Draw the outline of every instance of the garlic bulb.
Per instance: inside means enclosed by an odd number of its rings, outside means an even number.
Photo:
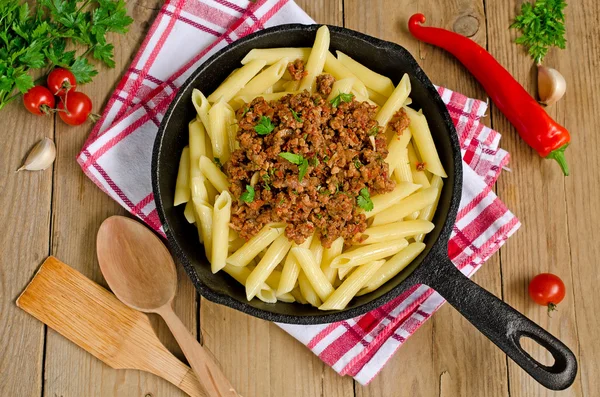
[[[538,92],[540,103],[547,105],[551,105],[561,99],[566,90],[566,82],[563,76],[557,70],[538,64]]]
[[[50,166],[54,161],[56,157],[56,148],[54,142],[48,138],[44,138],[35,145],[27,157],[24,163],[17,171],[26,170],[33,171],[44,170]]]

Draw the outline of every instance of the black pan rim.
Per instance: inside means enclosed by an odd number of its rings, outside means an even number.
[[[462,191],[462,161],[459,142],[454,125],[446,107],[434,86],[411,54],[403,47],[395,43],[375,38],[347,28],[327,25],[331,32],[343,34],[350,39],[364,41],[377,48],[389,48],[406,58],[415,72],[415,76],[432,94],[434,104],[444,119],[444,123],[449,132],[454,168],[454,180],[449,208],[438,238],[432,245],[429,253],[411,274],[388,292],[360,306],[339,311],[324,312],[320,315],[301,315],[281,314],[257,308],[226,295],[216,292],[205,286],[170,230],[159,189],[159,172],[160,166],[159,155],[161,151],[163,138],[171,115],[187,88],[194,83],[203,72],[225,53],[248,41],[260,36],[276,32],[305,31],[315,31],[320,25],[285,24],[265,29],[246,36],[218,51],[191,74],[181,87],[162,119],[155,141],[153,149],[151,174],[153,190],[157,211],[170,247],[184,267],[186,272],[196,288],[203,297],[215,303],[219,303],[255,317],[274,322],[305,325],[329,323],[349,319],[366,313],[394,299],[411,286],[421,283],[425,278],[427,263],[441,260],[442,256],[447,256],[447,244],[457,213]]]

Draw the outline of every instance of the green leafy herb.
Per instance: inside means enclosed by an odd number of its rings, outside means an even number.
[[[306,141],[308,136],[308,134],[304,134],[303,136],[303,140]]]
[[[250,108],[248,107],[244,107],[242,114],[242,118],[246,116],[246,115],[250,110]]]
[[[269,191],[271,190],[270,183],[270,176],[267,174],[261,175],[265,185],[265,189]]]
[[[362,164],[358,158],[354,158],[354,160],[353,161],[356,168],[359,169],[361,168],[363,164]]]
[[[221,169],[222,169],[222,165],[220,159],[218,157],[214,157],[214,161],[215,165]]]
[[[555,46],[559,48],[564,49],[566,45],[565,32],[565,19],[564,10],[567,4],[565,0],[536,0],[534,4],[526,2],[521,5],[520,15],[518,15],[509,27],[521,30],[522,35],[517,38],[514,42],[526,47],[530,55],[536,63],[541,63],[550,48]]]
[[[329,195],[332,193],[328,190],[326,189],[322,191],[320,191],[320,193],[325,195]]]
[[[279,205],[281,205],[285,203],[285,198],[283,198],[279,201]]]
[[[320,214],[316,214],[316,216],[318,219],[322,219],[322,215]]]
[[[330,160],[329,155],[328,157],[327,155],[323,157],[323,161],[328,162]]]
[[[297,112],[290,108],[290,110],[293,116],[296,121],[302,123],[303,121],[300,117]]]
[[[369,136],[375,136],[377,135],[379,131],[379,127],[376,125],[371,128],[368,133]]]
[[[46,73],[55,67],[69,68],[75,76],[79,85],[88,82],[98,73],[95,66],[90,63],[91,58],[97,60],[109,67],[116,66],[113,58],[114,46],[107,42],[107,33],[127,33],[127,28],[133,21],[127,14],[125,0],[98,0],[94,1],[60,0],[38,0],[32,8],[18,0],[5,0],[0,3],[0,109],[23,93],[27,92],[34,84],[32,74],[42,74],[38,72],[31,73],[36,69],[44,68]],[[77,44],[77,50],[65,51],[68,43]]]
[[[299,175],[299,181],[301,181],[305,175],[308,169],[308,160],[301,155],[295,154],[288,152],[283,152],[278,155],[291,163],[298,165]]]
[[[338,107],[342,102],[351,102],[354,96],[353,94],[349,93],[343,93],[339,92],[337,96],[330,100],[330,104],[334,107]]]
[[[246,185],[246,192],[242,193],[240,197],[241,200],[247,203],[250,203],[254,201],[255,195],[255,191],[253,187],[249,185]]]
[[[361,208],[368,212],[369,211],[373,210],[374,207],[368,190],[366,187],[360,190],[359,194],[360,194],[357,198],[357,205]]]
[[[260,135],[267,135],[271,133],[274,129],[275,127],[272,123],[270,118],[266,116],[262,116],[258,123],[254,128],[255,131]]]
[[[311,165],[314,167],[318,166],[320,163],[317,157],[316,156],[312,158],[311,159]]]

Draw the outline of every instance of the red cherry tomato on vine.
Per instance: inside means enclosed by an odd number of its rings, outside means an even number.
[[[547,306],[549,312],[550,312],[556,309],[556,305],[560,303],[565,297],[565,286],[562,280],[556,275],[549,273],[543,273],[534,277],[531,281],[528,289],[530,297],[539,305]]]
[[[55,105],[55,100],[54,96],[46,87],[40,86],[35,86],[23,95],[23,103],[26,109],[30,112],[36,115],[46,115],[50,114]]]
[[[76,87],[76,79],[72,72],[66,69],[60,68],[56,68],[50,72],[47,79],[47,85],[50,90],[54,95],[58,96],[62,96],[68,93],[75,91]]]
[[[74,91],[69,93],[66,97],[62,97],[57,107],[59,116],[67,124],[76,126],[84,123],[90,115],[92,110],[92,101],[85,93]]]

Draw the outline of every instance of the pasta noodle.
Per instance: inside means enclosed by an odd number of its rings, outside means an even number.
[[[247,279],[251,272],[248,268],[244,267],[238,267],[232,266],[228,264],[223,268],[223,272],[224,271],[241,284],[245,286]],[[263,301],[267,303],[275,303],[278,299],[272,289],[268,285],[262,284],[260,289],[256,295],[256,297]]]
[[[398,240],[389,241],[363,246],[353,250],[345,252],[333,259],[331,263],[331,267],[336,268],[342,268],[358,266],[375,260],[382,259],[395,254],[407,246],[408,242],[404,239],[396,239]]]
[[[330,40],[330,34],[327,26],[321,26],[317,31],[315,41],[305,66],[306,75],[301,79],[299,87],[300,91],[304,90],[313,91],[317,75],[322,73],[328,51]]]
[[[415,111],[407,106],[405,110],[408,114],[411,120],[410,127],[414,140],[421,156],[421,160],[424,162],[425,168],[433,174],[443,177],[448,177],[442,165],[426,119],[424,115]]]
[[[291,248],[291,254],[295,256],[301,267],[304,274],[321,300],[325,301],[333,291],[333,287],[317,263],[313,254],[309,249],[299,247]]]
[[[401,108],[406,99],[407,99],[411,89],[410,80],[407,73],[405,73],[397,86],[381,108],[378,113],[375,119],[378,121],[380,127],[385,128],[385,127],[391,119],[394,114]]]
[[[266,92],[270,88],[282,77],[286,69],[288,62],[288,58],[283,58],[257,75],[251,80],[235,96],[256,96]]]
[[[357,295],[363,295],[369,292],[376,290],[395,276],[417,257],[425,248],[425,244],[420,242],[416,242],[409,245],[384,263],[367,282]]]
[[[363,245],[384,242],[401,238],[416,236],[420,234],[429,233],[434,227],[433,223],[432,223],[427,220],[422,219],[418,220],[411,220],[391,223],[383,225],[371,227],[365,230],[363,234],[369,236],[359,244]]]
[[[369,97],[368,91],[364,84],[347,68],[336,58],[334,56],[331,52],[327,51],[324,67],[324,71],[329,74],[333,76],[336,80],[340,80],[348,78],[354,78],[353,89],[362,97]]]
[[[361,266],[351,273],[347,279],[339,286],[319,308],[321,310],[339,310],[343,309],[364,285],[381,267],[385,261],[381,260],[377,260]]]
[[[215,273],[225,267],[229,243],[229,223],[231,212],[232,199],[228,191],[223,191],[217,198],[213,209],[212,240],[211,271]]]
[[[213,208],[209,204],[198,199],[193,200],[196,220],[197,218],[197,223],[200,227],[200,231],[204,244],[205,254],[208,260],[211,261],[212,255],[212,234],[213,212]]]
[[[395,204],[421,187],[420,185],[405,182],[397,185],[395,189],[391,192],[383,195],[377,195],[372,198],[373,208],[372,210],[365,213],[366,218],[370,218],[390,207]]]
[[[303,61],[307,60],[311,52],[311,48],[270,48],[266,49],[253,49],[242,59],[241,64],[244,65],[251,61],[258,60],[264,61],[266,65],[271,65],[284,58],[286,58],[292,61],[299,59]]]
[[[249,240],[237,251],[227,258],[226,262],[234,266],[242,267],[248,265],[263,249],[267,247],[278,237],[283,234],[285,227],[285,223],[273,223],[265,226],[253,237]]]
[[[431,186],[437,189],[437,193],[435,199],[432,204],[429,205],[420,211],[418,218],[422,220],[432,221],[432,220],[439,201],[441,195],[441,191],[443,184],[442,178],[437,175],[432,176]],[[415,236],[415,241],[423,241],[425,234],[423,233]]]
[[[185,206],[184,212],[184,216],[186,219],[188,223],[192,224],[196,222],[196,220],[193,211],[193,204],[190,202],[192,201],[188,201]]]
[[[341,93],[350,93],[353,85],[355,81],[355,78],[348,78],[346,79],[338,80],[333,84],[331,92],[328,97],[326,101],[330,101]]]
[[[221,100],[220,102],[213,104],[209,112],[209,122],[211,134],[211,140],[214,157],[219,158],[222,163],[226,162],[230,156],[231,150],[229,146],[228,129],[228,125],[232,123],[233,120],[227,118],[232,111],[230,106]]]
[[[420,184],[424,188],[431,186],[428,179],[424,172],[419,166],[421,163],[418,158],[414,149],[412,143],[409,143],[407,147],[407,153],[414,183]]]
[[[341,64],[351,71],[357,78],[363,82],[366,87],[371,89],[386,97],[390,96],[394,90],[394,86],[392,82],[389,78],[374,72],[340,51],[336,51],[337,57]]]
[[[193,89],[192,94],[192,102],[197,112],[198,117],[206,129],[209,136],[212,141],[212,136],[210,132],[209,119],[208,115],[211,107],[208,101],[201,91],[197,89]]]
[[[175,191],[174,196],[174,205],[177,206],[183,203],[187,203],[190,199],[189,175],[190,165],[190,155],[188,145],[183,150],[181,155],[176,183]]]
[[[207,98],[210,103],[223,102],[228,102],[266,65],[266,61],[257,59],[249,62],[231,75],[210,95]]]
[[[439,189],[435,187],[431,187],[420,190],[413,194],[403,199],[399,202],[391,207],[375,216],[371,225],[372,227],[399,221],[417,211],[421,210],[434,202],[437,198]]]
[[[303,272],[301,272],[298,279],[299,286],[301,294],[304,300],[310,304],[315,307],[319,307],[322,302],[306,276]]]
[[[290,292],[296,284],[301,270],[300,265],[294,255],[288,255],[284,263],[282,274],[277,290],[277,295],[279,295]],[[310,247],[314,236],[309,236],[302,244],[298,245],[294,243],[292,247],[299,247],[306,248]]]
[[[229,189],[229,183],[225,174],[209,159],[205,156],[200,156],[200,169],[202,173],[219,192]]]
[[[265,254],[256,267],[253,269],[248,277],[246,284],[246,291],[247,299],[249,300],[253,298],[259,290],[261,285],[265,282],[271,273],[275,268],[283,259],[291,247],[292,242],[288,240],[286,236],[282,234],[270,245]]]
[[[338,269],[330,267],[332,260],[336,257],[341,254],[343,249],[344,244],[344,240],[341,236],[332,243],[330,248],[324,248],[323,253],[321,264],[321,269],[331,284],[335,282],[337,274]]]

